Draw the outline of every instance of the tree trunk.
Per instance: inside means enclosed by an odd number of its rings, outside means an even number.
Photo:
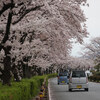
[[[11,84],[10,80],[11,82],[11,57],[10,56],[6,56],[4,59],[4,69],[2,74],[2,78],[3,84],[4,86],[6,84],[10,86]]]
[[[12,70],[12,72],[14,76],[14,78],[16,82],[20,82],[21,79],[19,78],[21,78],[19,74],[19,71],[16,65],[14,63]]]
[[[27,65],[29,64],[23,64],[23,78],[31,78],[32,74],[31,76],[31,68]]]
[[[0,46],[1,47],[0,50],[1,52],[2,48],[3,48],[5,52],[5,57],[3,63],[4,61],[4,70],[2,72],[2,77],[3,85],[8,84],[6,85],[11,85],[11,81],[10,83],[11,77],[11,59],[10,54],[11,46],[7,46],[7,47]],[[12,5],[14,4],[13,0],[11,0],[12,7],[11,5],[10,11],[8,17],[6,28],[6,32],[4,37],[1,43],[1,44],[5,44],[6,42],[9,38],[10,32],[10,28],[12,20],[12,10],[14,6]]]

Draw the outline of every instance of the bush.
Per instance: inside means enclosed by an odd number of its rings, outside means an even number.
[[[100,76],[98,75],[93,75],[95,76],[91,76],[90,75],[89,80],[95,82],[100,82]]]
[[[0,100],[28,100],[37,95],[38,94],[43,81],[44,81],[45,76],[37,76],[35,77],[34,77],[30,79],[24,79],[20,82],[13,82],[11,87],[7,86],[2,86],[0,83]]]
[[[36,94],[37,96],[40,90],[40,86],[41,87],[45,78],[48,80],[48,78],[56,77],[58,75],[56,74],[48,74],[50,75],[39,76],[35,76],[30,79],[22,79],[22,81],[20,82],[12,82],[12,86],[8,87],[10,86],[2,86],[0,82],[0,100],[27,100],[31,99],[31,98],[36,96]]]
[[[50,78],[57,77],[57,73],[53,73],[55,74],[48,74],[48,80]]]
[[[57,73],[52,73],[54,74],[48,74],[46,80],[46,85],[48,85],[48,79],[50,78],[57,77]]]
[[[95,72],[94,76],[95,75],[100,76],[100,72]]]

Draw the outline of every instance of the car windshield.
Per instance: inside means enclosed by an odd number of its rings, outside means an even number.
[[[73,71],[72,76],[73,77],[86,77],[85,72],[83,71]]]
[[[67,76],[67,73],[59,73],[59,76]]]

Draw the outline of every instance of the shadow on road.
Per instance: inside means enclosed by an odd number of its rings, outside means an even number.
[[[60,90],[56,91],[58,90],[54,91],[55,92],[62,92],[63,93],[68,92],[72,93],[73,92],[87,92],[89,91],[81,90],[77,90],[67,91],[69,90],[61,91],[63,90],[59,91]]]
[[[74,90],[72,91],[70,92],[87,92],[89,91],[81,90]],[[69,91],[68,90],[68,92],[69,92]]]

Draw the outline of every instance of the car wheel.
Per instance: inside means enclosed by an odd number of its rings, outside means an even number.
[[[73,89],[69,89],[70,93],[72,90]]]
[[[59,86],[59,83],[58,84]]]
[[[89,89],[87,88],[85,88],[85,91],[89,91]]]

